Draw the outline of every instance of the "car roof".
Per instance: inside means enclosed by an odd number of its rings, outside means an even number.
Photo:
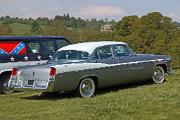
[[[23,40],[21,41],[26,40],[31,40],[44,39],[66,39],[66,37],[62,36],[0,36],[0,41],[3,40]]]
[[[57,51],[67,50],[71,50],[84,51],[90,53],[88,54],[92,54],[95,49],[102,46],[108,45],[121,44],[125,45],[128,43],[123,42],[109,41],[100,41],[96,42],[87,42],[74,44],[63,47]]]

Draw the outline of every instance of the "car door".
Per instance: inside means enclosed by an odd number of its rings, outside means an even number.
[[[117,77],[118,75],[117,82],[118,84],[122,84],[126,83],[135,82],[141,79],[141,76],[143,72],[144,67],[142,63],[141,65],[141,62],[139,62],[139,58],[134,54],[131,53],[131,52],[126,45],[114,45],[114,50],[115,56],[117,63],[116,67],[116,71],[115,73]]]
[[[113,66],[116,62],[116,58],[115,60],[113,51],[112,46],[113,45],[107,45],[109,46],[105,46],[97,48],[94,53],[94,61],[99,64],[102,64],[106,67],[102,67],[96,71],[96,74],[98,74],[101,84],[103,87],[113,85],[115,84],[116,76],[115,77],[114,72],[115,70]]]

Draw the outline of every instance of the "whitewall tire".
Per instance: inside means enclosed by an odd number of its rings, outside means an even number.
[[[85,98],[89,98],[93,96],[95,92],[96,87],[94,82],[93,79],[89,78],[83,78],[85,79],[81,80],[77,91],[79,96]]]
[[[165,80],[165,74],[164,69],[160,66],[156,66],[154,69],[154,70],[153,74],[152,79],[154,83],[159,84],[163,83]]]

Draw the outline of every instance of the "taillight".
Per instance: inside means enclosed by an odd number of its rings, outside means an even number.
[[[50,73],[49,74],[50,78],[55,78],[56,72],[56,68],[52,67],[50,69]]]
[[[17,68],[13,68],[12,70],[11,77],[16,77],[17,75]]]

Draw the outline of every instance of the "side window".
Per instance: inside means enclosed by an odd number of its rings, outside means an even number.
[[[55,52],[54,44],[53,41],[48,41],[46,42],[47,44],[48,49],[52,52]]]
[[[95,53],[95,58],[98,59],[105,59],[111,57],[113,57],[112,48],[111,46],[105,46],[98,48]]]
[[[25,43],[21,41],[3,41],[5,42],[0,42],[0,55],[22,55],[26,54],[26,50]]]
[[[40,48],[40,44],[37,42],[29,42],[27,46],[27,52],[30,53],[39,53]]]
[[[57,45],[58,49],[63,47],[69,44],[69,42],[68,41],[64,39],[59,39],[61,40],[56,40]]]
[[[129,56],[130,54],[126,46],[122,45],[115,45],[114,47],[114,51],[115,53],[118,57],[123,56]]]
[[[53,43],[50,42],[52,41],[30,41],[27,45],[27,49],[28,53],[32,53],[36,54],[40,53],[41,54],[48,54],[52,51],[51,50],[53,51],[54,50]]]

